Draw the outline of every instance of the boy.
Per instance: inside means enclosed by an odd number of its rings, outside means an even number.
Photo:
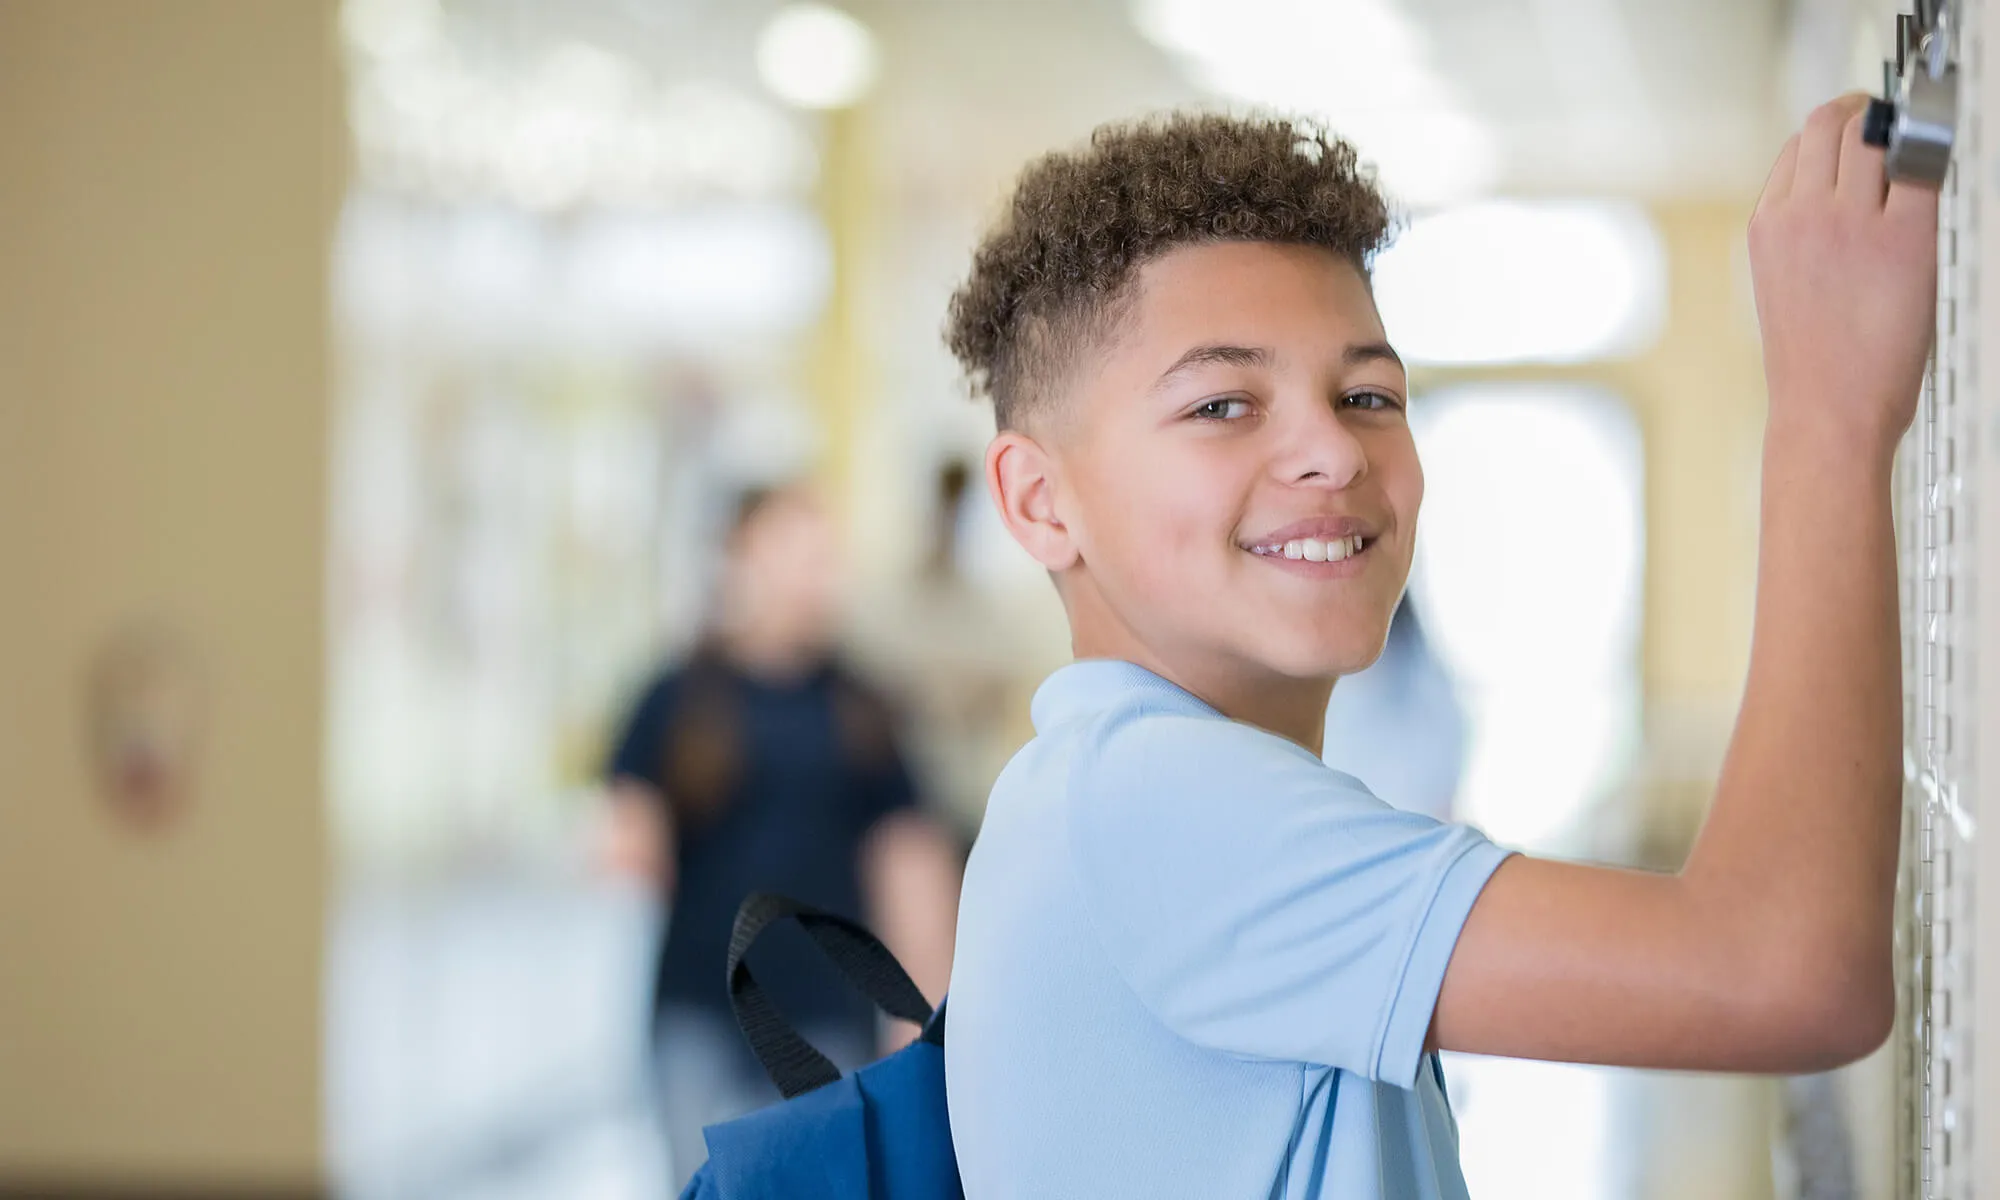
[[[1406,419],[1407,379],[1373,308],[1365,265],[1385,239],[1386,207],[1346,144],[1298,123],[1189,115],[1098,131],[1087,149],[1033,165],[952,303],[947,339],[998,414],[985,479],[1011,533],[1054,577],[1080,660],[1050,676],[1032,703],[1036,735],[998,779],[963,889],[946,1074],[954,1138],[968,1197],[1457,1197],[1465,1192],[1434,1050],[1665,1068],[1803,1073],[1856,1059],[1883,1041],[1894,1017],[1890,929],[1899,819],[1900,683],[1890,480],[1895,444],[1913,416],[1933,324],[1936,196],[1885,179],[1882,155],[1860,139],[1864,97],[1823,106],[1781,152],[1750,227],[1769,394],[1754,648],[1745,700],[1707,824],[1682,872],[1659,875],[1511,856],[1471,830],[1392,810],[1315,756],[1331,688],[1376,658],[1410,565],[1423,480]],[[1521,513],[1521,554],[1564,554],[1562,513]]]

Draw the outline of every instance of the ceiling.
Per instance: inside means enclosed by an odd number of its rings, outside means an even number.
[[[1542,193],[1608,192],[1648,196],[1739,195],[1759,184],[1782,136],[1777,75],[1787,41],[1787,5],[1770,0],[1401,0],[1398,6],[1422,32],[1432,70],[1491,131],[1499,151],[1497,190]],[[917,171],[983,188],[1034,153],[1077,138],[1099,121],[1204,98],[1172,60],[1138,34],[1124,0],[995,3],[978,0],[851,0],[849,7],[875,27],[884,45],[884,76],[878,97],[885,125]]]
[[[1847,27],[1889,0],[1384,0],[1419,30],[1430,70],[1489,131],[1497,154],[1493,190],[1514,193],[1738,197],[1755,191],[1790,119],[1785,64],[1795,94],[1801,25]],[[1100,121],[1208,100],[1179,62],[1140,35],[1128,0],[842,0],[877,36],[882,71],[868,111],[889,182],[907,199],[961,202],[992,197],[1028,157],[1079,138]],[[752,63],[757,30],[778,0],[442,0],[457,42],[526,55],[535,49],[579,40],[626,57],[656,79],[703,77],[762,95]],[[1814,78],[1841,78],[1849,57],[1837,33],[1806,48],[1839,62]],[[1215,0],[1222,11],[1288,0]],[[1325,0],[1326,11],[1377,0]]]

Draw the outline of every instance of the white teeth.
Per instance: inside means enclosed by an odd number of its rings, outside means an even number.
[[[1282,543],[1270,543],[1250,547],[1256,554],[1298,561],[1325,562],[1337,562],[1362,552],[1365,540],[1360,534],[1347,537],[1325,540],[1307,538],[1290,540]]]

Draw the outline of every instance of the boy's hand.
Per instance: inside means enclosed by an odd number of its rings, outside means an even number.
[[[1749,225],[1749,244],[1770,398],[1771,435],[1827,441],[1873,456],[1890,455],[1914,414],[1935,323],[1938,194],[1920,186],[1886,180],[1883,151],[1861,140],[1867,97],[1853,93],[1822,105],[1784,146]]]

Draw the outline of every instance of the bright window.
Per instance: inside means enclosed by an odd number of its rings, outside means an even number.
[[[1626,761],[1636,738],[1639,696],[1638,657],[1644,541],[1642,458],[1637,426],[1617,398],[1578,388],[1480,386],[1420,397],[1413,409],[1427,485],[1418,549],[1423,616],[1441,654],[1458,680],[1473,736],[1458,813],[1509,845],[1558,847]]]
[[[1581,361],[1636,353],[1657,337],[1663,319],[1667,286],[1664,250],[1657,231],[1642,209],[1626,203],[1596,202],[1492,202],[1456,208],[1417,220],[1376,261],[1374,276],[1376,296],[1387,332],[1406,361],[1416,364],[1463,365]]]

